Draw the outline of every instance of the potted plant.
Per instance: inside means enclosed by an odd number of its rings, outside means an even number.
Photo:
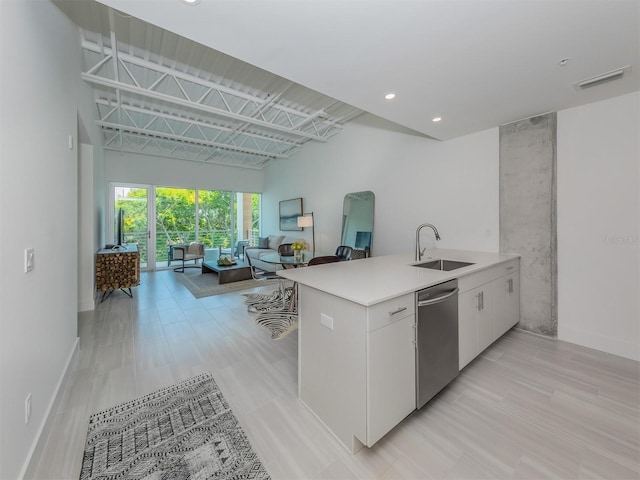
[[[236,263],[230,255],[221,255],[217,261],[218,265],[221,266],[231,266],[236,264]]]

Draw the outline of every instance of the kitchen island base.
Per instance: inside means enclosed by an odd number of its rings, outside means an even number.
[[[416,292],[457,278],[460,293],[458,300],[458,366],[460,370],[519,321],[519,259],[517,255],[437,249],[430,251],[425,260],[443,258],[464,261],[466,265],[454,271],[446,271],[417,268],[411,256],[393,255],[317,266],[312,268],[284,270],[277,274],[298,283],[299,300],[298,367],[298,394],[301,401],[327,428],[349,452],[354,453],[364,446],[371,447],[416,409]]]

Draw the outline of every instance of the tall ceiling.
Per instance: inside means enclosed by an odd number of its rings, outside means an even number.
[[[83,77],[95,87],[99,123],[105,133],[105,145],[135,150],[144,146],[146,152],[256,168],[293,154],[309,141],[326,141],[364,110],[436,139],[445,140],[539,114],[594,102],[640,89],[640,0],[199,0],[193,7],[180,0],[87,0],[72,3],[83,38]],[[617,79],[581,88],[580,82],[610,72],[621,72]],[[392,102],[382,98],[388,91],[397,93]]]
[[[343,124],[361,114],[361,110],[195,42],[94,1],[74,1],[63,5],[79,26],[82,56],[82,78],[93,87],[97,125],[101,128],[105,149],[257,169],[262,168],[274,160],[288,158],[310,141],[325,142],[341,130]]]

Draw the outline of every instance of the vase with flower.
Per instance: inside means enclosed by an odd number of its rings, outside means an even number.
[[[307,246],[305,242],[299,241],[293,243],[291,247],[294,253],[294,255],[296,263],[298,263],[302,262],[302,254],[303,250],[305,250]]]

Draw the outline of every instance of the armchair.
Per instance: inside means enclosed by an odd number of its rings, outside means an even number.
[[[173,260],[182,261],[181,267],[174,268],[174,271],[183,273],[185,268],[199,268],[198,261],[200,259],[204,259],[205,255],[205,251],[204,244],[193,242],[187,246],[173,246]],[[194,265],[185,266],[185,262],[194,260]]]
[[[230,248],[222,249],[221,252],[223,254],[231,255],[235,258],[244,258],[245,254],[245,249],[249,247],[249,240],[239,240],[236,244],[234,248]]]

